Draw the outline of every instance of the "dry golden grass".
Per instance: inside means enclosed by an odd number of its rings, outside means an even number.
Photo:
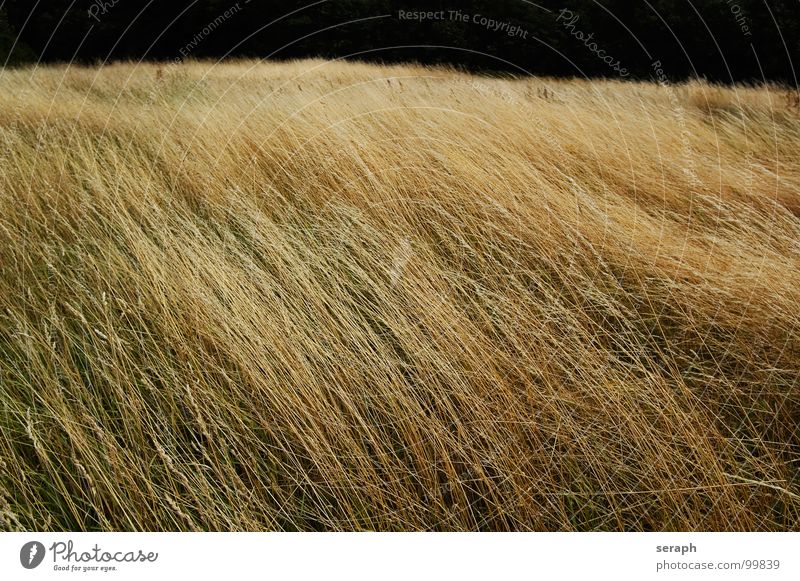
[[[78,530],[417,530],[786,530],[800,527],[800,163],[800,119],[780,87],[721,88],[698,82],[671,87],[645,83],[492,79],[441,69],[305,61],[279,64],[250,62],[24,69],[0,72],[0,529]]]

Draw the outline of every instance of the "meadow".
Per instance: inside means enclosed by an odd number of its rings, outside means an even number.
[[[0,530],[797,530],[800,525],[800,118],[796,95],[773,85],[721,87],[698,80],[681,83],[473,76],[454,69],[305,60],[277,63],[245,61],[26,67],[0,73]]]

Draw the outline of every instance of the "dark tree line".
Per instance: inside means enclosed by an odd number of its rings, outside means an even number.
[[[13,65],[32,61],[73,61],[87,63],[126,59],[219,58],[229,56],[292,58],[309,56],[357,58],[378,61],[413,61],[454,64],[473,70],[526,72],[558,76],[603,76],[654,77],[653,61],[658,61],[671,80],[697,75],[719,82],[773,80],[797,85],[794,67],[800,64],[800,0],[537,0],[465,0],[459,1],[423,0],[237,0],[4,0],[0,0],[0,59]],[[437,13],[426,20],[408,14],[420,11]]]

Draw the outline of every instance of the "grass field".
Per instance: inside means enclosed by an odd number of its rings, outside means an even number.
[[[60,66],[0,71],[0,530],[798,530],[800,517],[800,122],[795,100],[778,86],[721,88],[698,81],[678,84],[478,77],[447,69],[317,61],[118,65],[98,69]]]

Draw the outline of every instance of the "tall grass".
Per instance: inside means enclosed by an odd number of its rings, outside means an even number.
[[[227,64],[115,65],[100,69],[60,66],[0,72],[0,528],[62,530],[785,530],[800,527],[800,159],[800,119],[779,87],[721,88],[698,82],[676,86],[608,81],[480,78],[445,69],[310,61],[274,64],[241,61]]]

